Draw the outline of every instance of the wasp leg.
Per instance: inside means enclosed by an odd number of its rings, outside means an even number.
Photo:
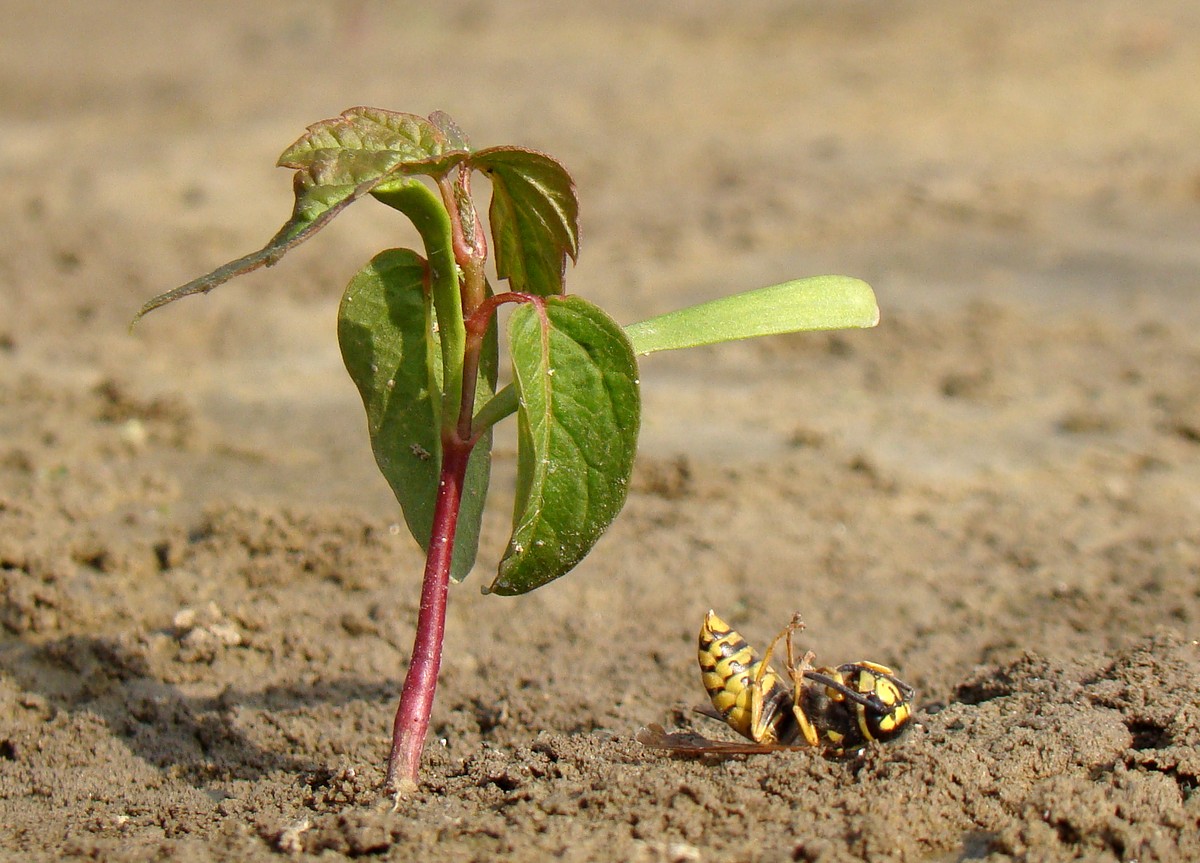
[[[819,732],[803,708],[804,691],[804,677],[812,671],[815,654],[812,650],[806,651],[799,663],[796,662],[793,640],[794,632],[805,628],[797,612],[792,621],[782,634],[786,633],[787,669],[793,685],[792,711],[801,734],[809,746],[817,746],[819,742]]]
[[[812,667],[811,663],[814,655],[811,651],[806,653],[798,667],[795,661],[793,638],[795,632],[804,630],[805,626],[799,613],[794,613],[792,619],[775,637],[767,647],[755,678],[752,693],[752,730],[755,734],[754,740],[760,740],[765,731],[766,720],[762,717],[764,693],[760,680],[769,666],[770,659],[779,642],[784,639],[787,659],[787,671],[793,682],[792,709],[804,740],[811,746],[817,746],[819,738],[817,730],[800,707],[800,700],[803,694],[802,682],[805,671]]]
[[[778,633],[768,646],[763,657],[762,668],[760,668],[757,677],[763,674],[762,669],[766,667],[778,643],[786,638],[786,647],[789,664],[793,656],[793,648],[792,641],[794,632],[801,631],[806,627],[799,612],[793,614],[791,621]]]
[[[814,666],[815,653],[811,650],[806,652],[797,664],[795,657],[794,638],[795,632],[804,630],[804,625],[799,613],[794,613],[792,620],[772,643],[771,648],[781,638],[786,638],[787,670],[793,684],[792,701],[792,711],[797,723],[798,728],[806,743],[811,746],[817,746],[819,742],[819,732],[803,708],[802,704],[805,691],[803,683],[805,676]]]

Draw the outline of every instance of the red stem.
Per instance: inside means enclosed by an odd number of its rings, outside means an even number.
[[[507,292],[485,298],[465,320],[464,376],[457,434],[464,441],[473,440],[474,432],[472,425],[477,380],[483,340],[499,306],[508,302],[539,302],[540,298],[529,294],[513,292]]]
[[[393,727],[393,739],[385,782],[385,788],[397,795],[415,790],[422,751],[430,720],[440,665],[444,635],[449,576],[464,479],[471,446],[455,439],[443,440],[443,459],[430,543],[426,561],[414,646]]]
[[[468,335],[464,350],[464,377],[458,415],[454,424],[443,425],[440,479],[425,569],[413,651],[394,722],[392,745],[384,787],[398,796],[416,790],[420,760],[430,720],[442,655],[448,588],[454,544],[466,470],[473,443],[471,424],[482,342],[496,304],[488,304],[486,281],[483,268],[487,253],[486,240],[470,196],[470,171],[463,167],[454,182],[446,174],[436,180],[451,220],[452,242],[456,260],[463,273],[461,302]],[[476,312],[486,304],[487,308],[481,315]]]

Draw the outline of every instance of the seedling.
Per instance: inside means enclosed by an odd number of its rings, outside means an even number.
[[[518,469],[512,534],[487,593],[521,595],[567,573],[586,555],[624,505],[641,421],[637,355],[783,332],[874,326],[879,317],[874,295],[865,283],[842,275],[803,279],[726,298],[622,327],[598,307],[565,291],[565,263],[579,254],[578,207],[573,180],[560,162],[538,151],[508,146],[474,149],[452,119],[440,111],[427,118],[379,109],[357,107],[314,125],[280,156],[278,165],[294,169],[294,214],[265,247],[148,302],[134,319],[182,297],[209,291],[236,276],[276,263],[286,252],[313,236],[354,201],[369,196],[401,212],[416,225],[424,250],[390,249],[375,256],[348,284],[339,307],[338,335],[344,362],[362,397],[376,463],[399,501],[408,529],[427,554],[414,646],[394,723],[385,786],[397,794],[415,789],[441,661],[448,583],[465,578],[475,563],[490,467],[492,426],[515,412],[518,426]],[[484,270],[489,248],[470,185],[477,171],[491,182],[489,217],[497,278],[510,290],[496,294]],[[496,311],[506,303],[514,304],[505,336],[512,382],[497,391],[499,352]]]

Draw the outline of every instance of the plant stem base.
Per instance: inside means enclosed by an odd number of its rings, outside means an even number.
[[[448,589],[455,535],[464,479],[471,447],[454,439],[444,440],[440,480],[424,574],[419,612],[412,656],[394,721],[392,741],[384,788],[398,798],[416,791],[421,756],[430,721],[443,647]]]

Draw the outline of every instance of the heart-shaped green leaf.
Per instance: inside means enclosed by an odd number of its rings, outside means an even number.
[[[434,334],[434,311],[424,288],[427,264],[411,250],[389,250],[378,255],[351,280],[343,296],[338,319],[338,335],[344,362],[361,395],[367,415],[368,429],[377,463],[399,501],[409,530],[424,550],[428,549],[439,480],[441,411],[439,346]],[[451,575],[457,581],[465,577],[474,564],[490,467],[490,437],[485,436],[477,443],[469,462],[458,523]],[[480,384],[490,394],[490,384]]]
[[[509,345],[518,397],[518,475],[513,534],[490,591],[507,596],[528,592],[566,573],[589,551],[624,505],[635,453],[640,419],[640,399],[635,356],[623,330],[599,308],[575,296],[559,296],[517,307],[509,319]]]
[[[497,275],[509,282],[511,290],[547,296],[563,293],[566,257],[576,260],[579,246],[578,203],[573,182],[565,168],[551,157],[536,151],[513,147],[496,147],[479,151],[470,158],[470,166],[486,173],[492,182],[493,192],[489,213],[494,243]]]
[[[629,325],[626,329],[637,355],[761,336],[794,332],[875,326],[879,320],[879,311],[873,291],[867,284],[857,279],[843,276],[821,276],[802,279],[718,299]]]

